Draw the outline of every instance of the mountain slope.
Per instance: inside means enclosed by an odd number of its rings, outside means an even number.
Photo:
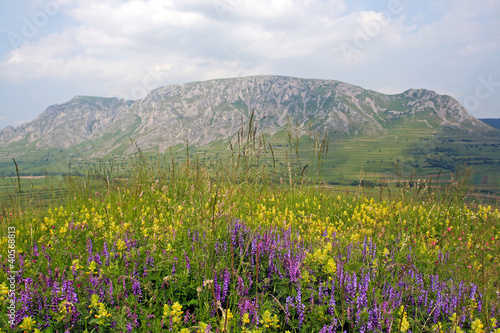
[[[283,129],[288,124],[295,124],[303,131],[327,132],[343,138],[353,138],[361,135],[376,136],[384,135],[394,125],[409,122],[422,122],[431,127],[447,127],[482,136],[492,129],[472,117],[455,99],[426,90],[413,89],[397,95],[386,95],[341,82],[325,80],[310,80],[276,76],[255,76],[246,78],[223,79],[160,87],[142,99],[134,102],[113,98],[77,97],[64,104],[52,106],[33,121],[15,128],[9,127],[0,132],[0,147],[13,146],[26,150],[49,148],[69,148],[81,144],[91,144],[93,156],[103,156],[113,151],[122,151],[125,145],[131,145],[124,138],[133,137],[141,148],[158,150],[163,152],[170,147],[187,141],[196,146],[202,146],[217,140],[229,139],[236,134],[242,122],[247,120],[251,110],[255,108],[255,119],[261,131],[271,135]],[[108,138],[104,143],[102,137]]]

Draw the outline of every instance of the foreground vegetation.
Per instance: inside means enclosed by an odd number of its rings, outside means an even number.
[[[222,165],[214,173],[188,159],[185,163],[164,168],[142,159],[127,177],[111,181],[104,172],[65,178],[66,199],[48,208],[21,201],[3,208],[1,219],[2,271],[0,275],[1,327],[19,332],[158,332],[167,330],[179,332],[500,332],[500,214],[497,208],[464,201],[466,184],[454,177],[445,189],[422,180],[391,187],[380,187],[379,192],[368,194],[360,187],[357,194],[340,194],[327,187],[292,173],[273,174],[243,159],[234,169]],[[8,305],[15,293],[15,316],[8,318]],[[15,276],[15,291],[10,293],[10,276]],[[11,244],[15,244],[15,256],[6,255]]]

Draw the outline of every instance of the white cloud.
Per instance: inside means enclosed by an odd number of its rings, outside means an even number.
[[[412,6],[426,7],[430,5],[400,0],[401,8],[395,10],[390,8],[390,1],[380,1],[380,10],[364,7],[348,8],[348,1],[338,0],[325,1],[317,0],[170,0],[112,0],[108,1],[88,0],[76,0],[62,11],[73,21],[60,32],[29,41],[4,56],[4,61],[0,63],[0,78],[18,82],[40,79],[53,79],[81,88],[83,93],[137,97],[140,88],[158,86],[165,84],[232,76],[270,73],[298,76],[338,79],[372,88],[395,92],[416,86],[451,91],[462,91],[466,88],[458,86],[471,66],[488,66],[499,53],[500,38],[497,33],[500,29],[498,0],[486,0],[479,5],[471,0],[443,0],[432,4],[435,15],[430,18],[416,12]]]
[[[30,41],[8,54],[7,60],[0,64],[1,76],[17,80],[27,80],[46,77],[65,79],[73,78],[77,82],[99,80],[103,86],[111,86],[113,80],[119,85],[140,81],[144,71],[154,63],[167,64],[168,70],[163,70],[165,76],[189,77],[198,70],[198,78],[207,76],[203,64],[210,64],[209,73],[232,75],[236,72],[252,72],[256,69],[267,67],[266,62],[293,57],[306,57],[321,49],[321,45],[328,45],[338,32],[331,33],[332,18],[340,15],[347,8],[343,1],[320,2],[275,0],[271,1],[225,1],[226,10],[249,19],[240,21],[225,21],[215,17],[216,7],[204,7],[200,1],[167,1],[153,0],[147,1],[132,0],[128,1],[79,1],[77,5],[65,11],[78,23],[61,33],[53,34],[36,41]]]

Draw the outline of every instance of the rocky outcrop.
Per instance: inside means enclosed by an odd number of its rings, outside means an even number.
[[[51,106],[34,120],[16,128],[8,127],[0,132],[0,147],[7,147],[13,144],[39,149],[48,148],[66,148],[82,145],[91,150],[93,156],[102,156],[112,151],[131,138],[143,149],[154,149],[162,152],[174,145],[188,141],[191,145],[202,146],[217,140],[231,139],[254,108],[255,112],[254,122],[261,132],[272,135],[291,124],[304,133],[312,131],[327,132],[334,136],[349,137],[364,135],[383,135],[396,121],[417,122],[425,121],[428,126],[446,126],[480,134],[491,129],[473,117],[453,98],[422,89],[412,89],[397,95],[386,95],[338,81],[294,78],[279,76],[252,76],[240,78],[221,79],[161,87],[149,93],[145,98],[135,101],[128,101],[121,99],[78,96],[63,104]]]

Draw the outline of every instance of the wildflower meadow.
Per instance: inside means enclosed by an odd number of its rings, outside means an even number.
[[[291,176],[271,177],[255,168],[254,177],[237,175],[222,171],[217,175],[189,160],[179,168],[145,167],[120,179],[68,177],[64,199],[36,209],[25,206],[5,207],[1,215],[0,332],[323,332],[500,332],[500,213],[497,207],[466,198],[453,183],[442,189],[425,181],[367,193],[361,188],[346,194],[319,182],[300,182]]]

